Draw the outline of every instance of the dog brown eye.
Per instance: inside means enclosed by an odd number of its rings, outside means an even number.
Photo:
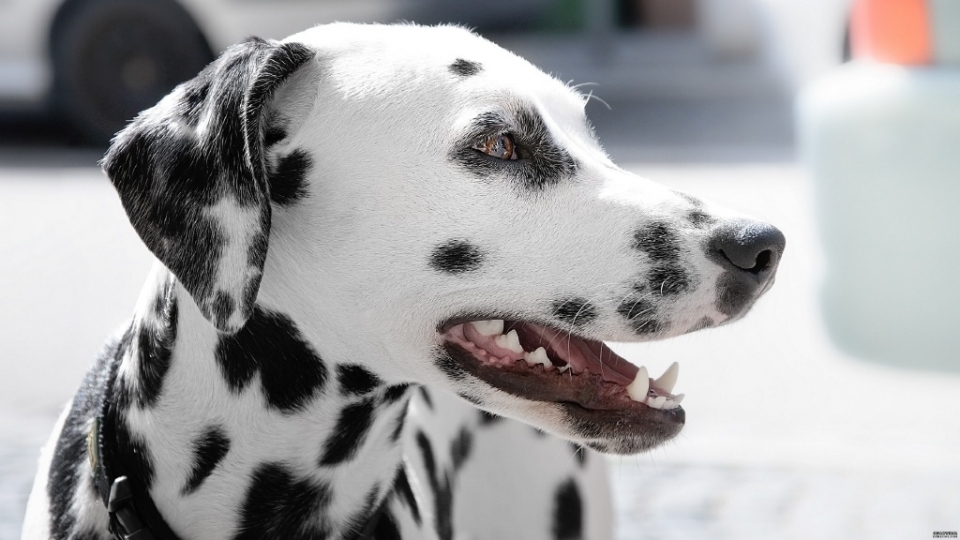
[[[473,146],[474,149],[496,158],[503,160],[514,160],[518,159],[514,141],[511,135],[507,134],[503,134],[491,137]]]

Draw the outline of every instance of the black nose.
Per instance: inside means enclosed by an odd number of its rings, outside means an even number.
[[[785,238],[780,230],[766,223],[750,221],[739,221],[724,225],[715,231],[709,245],[709,249],[714,259],[732,270],[739,270],[754,275],[763,280],[775,272],[785,246]]]
[[[745,311],[759,295],[764,292],[774,277],[785,247],[785,238],[781,231],[766,223],[743,220],[724,224],[715,230],[707,246],[708,256],[728,271],[718,282],[718,297],[717,306],[720,311],[731,316]]]

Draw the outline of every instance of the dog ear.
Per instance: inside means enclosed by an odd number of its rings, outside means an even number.
[[[101,165],[117,190],[128,218],[149,249],[169,268],[195,300],[204,316],[221,331],[231,333],[241,329],[252,312],[263,271],[271,220],[271,208],[264,153],[267,107],[273,93],[316,53],[302,44],[282,44],[254,38],[228,49],[192,80],[182,84],[154,107],[145,111],[115,137]]]

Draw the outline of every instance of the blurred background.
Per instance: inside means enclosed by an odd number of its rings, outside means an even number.
[[[594,83],[588,113],[612,158],[628,170],[775,223],[789,238],[776,285],[744,321],[661,343],[616,346],[620,353],[658,371],[679,360],[688,426],[674,442],[649,454],[611,461],[621,539],[914,539],[960,530],[960,213],[957,209],[960,160],[960,0],[490,0],[479,2],[428,0],[0,0],[0,344],[0,540],[17,539],[39,449],[106,336],[130,314],[151,258],[130,227],[112,189],[96,165],[111,134],[230,44],[250,35],[279,39],[313,24],[338,20],[382,22],[461,22],[565,81]]]

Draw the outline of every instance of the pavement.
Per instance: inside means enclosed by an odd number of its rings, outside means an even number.
[[[598,56],[587,43],[549,37],[536,40],[503,37],[500,41],[567,81],[601,83],[595,91],[612,109],[596,101],[587,109],[612,157],[628,170],[770,221],[785,231],[789,244],[774,287],[747,318],[737,324],[658,343],[614,346],[623,355],[658,370],[678,360],[682,368],[677,390],[686,393],[687,426],[669,445],[642,456],[610,460],[618,508],[619,540],[709,538],[723,540],[798,539],[855,540],[931,538],[933,531],[960,531],[960,375],[884,365],[846,355],[829,341],[820,316],[818,298],[823,256],[819,246],[812,182],[793,158],[792,101],[768,69],[756,63],[717,63],[688,35],[664,34],[623,37]],[[8,133],[0,137],[0,306],[0,341],[9,352],[0,361],[0,540],[16,539],[39,448],[106,335],[130,313],[151,258],[128,225],[110,185],[93,165],[102,150],[68,147],[54,134],[24,141]]]

